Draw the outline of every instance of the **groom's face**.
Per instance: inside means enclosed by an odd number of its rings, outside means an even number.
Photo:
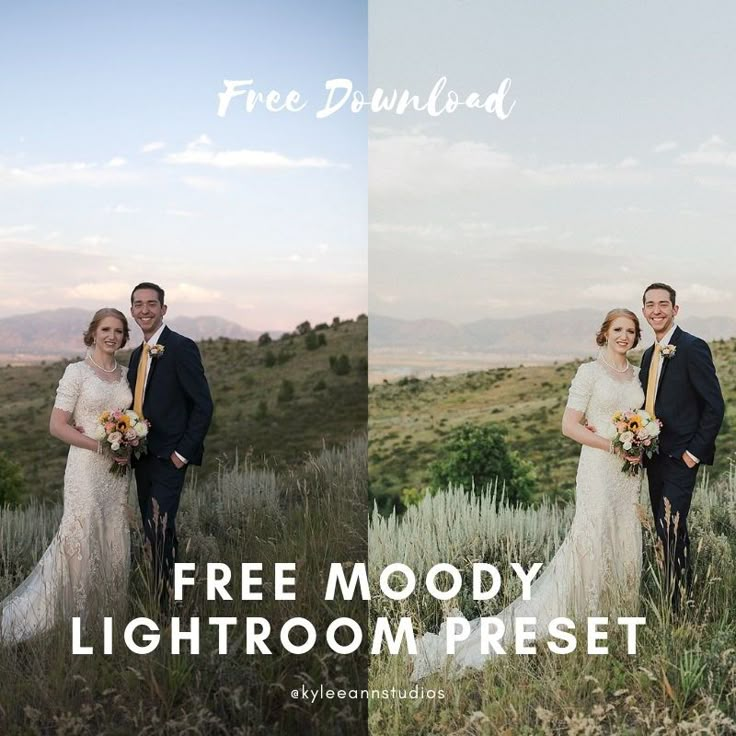
[[[658,339],[666,334],[671,328],[678,311],[679,307],[672,304],[670,295],[668,291],[664,289],[652,289],[646,292],[644,300],[643,315],[654,331]]]
[[[140,328],[147,339],[155,333],[161,325],[167,310],[167,306],[160,304],[158,293],[152,289],[139,289],[134,292],[131,307],[131,315]]]

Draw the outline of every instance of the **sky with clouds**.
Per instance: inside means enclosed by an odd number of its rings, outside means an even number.
[[[0,143],[0,317],[58,307],[126,306],[130,287],[142,279],[160,282],[167,290],[170,314],[219,315],[253,328],[291,329],[305,318],[317,321],[353,316],[367,309],[367,116],[342,111],[317,120],[327,78],[348,77],[361,89],[367,86],[367,10],[365,2],[275,0],[268,3],[217,0],[206,4],[190,2],[50,3],[34,0],[5,4],[0,32],[1,98]],[[257,91],[297,89],[311,105],[300,113],[245,112],[244,97],[234,98],[224,118],[216,114],[224,79],[253,79]]]
[[[436,118],[411,111],[401,117],[384,112],[371,116],[369,127],[369,311],[401,318],[436,318],[465,323],[487,317],[510,317],[578,307],[639,306],[642,288],[652,281],[667,281],[677,288],[682,315],[729,315],[736,309],[736,221],[733,204],[736,193],[736,100],[731,92],[736,73],[731,30],[736,26],[736,6],[724,2],[706,6],[652,2],[499,3],[486,0],[371,0],[369,17],[370,87],[409,89],[424,96],[441,75],[461,94],[493,92],[506,76],[513,82],[507,99],[517,101],[507,120],[469,109]]]

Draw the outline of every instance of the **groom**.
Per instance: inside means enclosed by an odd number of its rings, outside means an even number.
[[[135,462],[137,492],[146,536],[151,545],[156,589],[161,585],[161,602],[165,605],[169,582],[177,555],[177,542],[175,522],[188,464],[201,465],[203,451],[203,442],[211,421],[213,406],[198,348],[192,340],[170,330],[162,321],[167,310],[164,291],[158,284],[144,282],[137,285],[131,293],[131,315],[143,332],[144,343],[133,351],[128,370],[128,380],[134,395],[134,410],[149,420],[148,453]]]
[[[691,579],[689,564],[690,553],[687,521],[699,464],[713,464],[716,440],[724,415],[724,401],[709,347],[703,340],[685,332],[673,323],[679,309],[674,288],[664,283],[654,283],[647,287],[643,296],[643,315],[654,331],[657,342],[643,354],[640,376],[646,395],[645,409],[662,421],[659,453],[646,463],[650,497],[657,534],[663,545],[665,568],[665,589],[674,611],[679,609],[681,592],[688,592]]]

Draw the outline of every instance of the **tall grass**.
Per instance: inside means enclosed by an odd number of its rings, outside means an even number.
[[[657,555],[647,505],[642,505],[645,541],[645,555],[639,614],[646,617],[647,625],[639,629],[637,654],[629,657],[612,627],[608,656],[589,656],[584,645],[571,655],[553,655],[540,645],[536,657],[510,655],[494,658],[483,671],[471,672],[456,680],[441,673],[426,679],[423,686],[445,689],[445,700],[383,700],[372,702],[369,717],[370,731],[383,736],[421,734],[736,734],[736,472],[733,467],[727,475],[715,482],[703,475],[688,519],[692,543],[694,582],[692,596],[681,615],[673,617],[663,592],[661,562]],[[418,585],[416,594],[401,603],[386,600],[377,591],[378,571],[391,562],[405,562],[416,572],[418,581],[438,561],[450,562],[469,577],[471,563],[480,560],[497,564],[504,580],[499,599],[489,603],[474,603],[467,585],[452,605],[469,617],[490,615],[518,595],[519,589],[507,567],[508,561],[548,561],[570,525],[573,507],[561,509],[545,503],[534,509],[513,509],[488,494],[471,503],[460,489],[450,488],[446,493],[428,496],[398,519],[373,514],[369,534],[371,583],[374,593],[370,616],[412,616],[416,632],[437,631],[446,611]],[[380,655],[372,660],[369,681],[373,688],[408,687],[411,664],[407,656]]]
[[[157,617],[140,532],[134,532],[134,563],[125,620],[117,621],[114,655],[102,655],[99,631],[90,631],[83,642],[95,644],[94,656],[72,656],[70,630],[65,626],[20,646],[0,646],[0,734],[263,734],[280,733],[331,734],[366,733],[365,705],[358,701],[325,700],[307,704],[290,698],[290,690],[300,686],[365,687],[367,663],[364,658],[333,655],[321,642],[328,623],[340,615],[365,621],[368,612],[364,602],[324,602],[323,585],[327,563],[366,560],[367,466],[365,437],[354,438],[343,449],[327,450],[308,459],[299,469],[278,474],[238,462],[201,481],[190,477],[177,521],[182,560],[198,563],[198,579],[174,611],[186,629],[191,615],[201,617],[201,655],[170,653],[168,628],[163,629],[160,647],[148,655],[134,655],[125,648],[120,637],[120,626],[138,615]],[[56,530],[60,511],[32,502],[27,508],[0,510],[0,596],[10,591],[31,568]],[[208,601],[202,576],[207,562],[226,562],[238,580],[241,561],[263,563],[264,601],[242,601],[238,584],[230,586],[233,602]],[[263,616],[271,623],[273,634],[266,642],[274,655],[245,655],[242,625],[230,629],[230,654],[217,655],[217,632],[204,625],[208,616],[236,616],[241,623],[247,616]],[[277,636],[281,623],[295,615],[310,619],[318,630],[318,644],[309,653],[299,656],[283,653]],[[297,562],[296,601],[273,601],[273,563]]]

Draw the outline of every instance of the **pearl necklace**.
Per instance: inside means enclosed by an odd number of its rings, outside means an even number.
[[[602,350],[599,355],[602,362],[607,366],[618,373],[624,373],[630,368],[630,364],[627,358],[626,363],[625,368],[620,369],[608,362],[605,357]]]
[[[92,353],[87,356],[94,366],[95,366],[102,371],[106,373],[112,373],[117,370],[118,364],[115,359],[115,364],[113,368],[107,369],[97,363],[92,356]]]

